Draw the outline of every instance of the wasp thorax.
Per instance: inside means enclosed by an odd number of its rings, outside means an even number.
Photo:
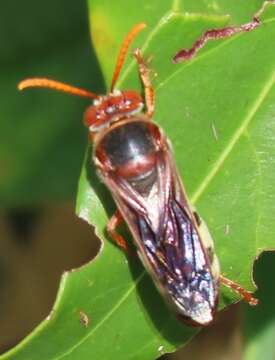
[[[130,121],[111,129],[103,136],[97,149],[97,153],[104,153],[104,155],[108,160],[113,170],[116,174],[129,182],[140,191],[146,191],[155,180],[156,173],[155,168],[157,152],[155,143],[146,122],[140,121],[141,119],[137,118],[137,121]],[[141,185],[142,189],[139,189]]]

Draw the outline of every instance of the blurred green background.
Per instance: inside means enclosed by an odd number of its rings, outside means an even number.
[[[0,144],[0,196],[1,204],[5,206],[13,206],[44,201],[58,201],[72,199],[76,196],[77,183],[86,144],[86,132],[81,123],[83,112],[89,101],[61,94],[38,90],[19,93],[16,89],[17,83],[26,77],[41,76],[52,78],[92,89],[96,92],[104,90],[98,64],[90,44],[87,15],[86,2],[81,0],[75,7],[75,2],[62,0],[57,2],[51,0],[46,3],[29,0],[23,3],[19,2],[15,7],[13,2],[2,3],[0,15],[1,19],[0,24],[1,100],[0,113],[1,121]]]
[[[42,2],[28,0],[24,2],[3,2],[0,6],[0,84],[1,90],[0,113],[1,124],[0,137],[0,288],[0,351],[3,352],[17,343],[48,315],[55,298],[61,274],[64,270],[78,267],[93,257],[99,246],[91,228],[74,215],[74,200],[76,196],[78,180],[87,142],[87,135],[82,123],[82,113],[90,101],[44,90],[31,90],[20,94],[16,89],[17,83],[26,77],[45,76],[98,92],[104,92],[104,85],[100,69],[91,44],[86,1],[65,0]],[[271,359],[275,357],[274,346],[275,329],[273,305],[275,301],[273,280],[275,256],[270,253],[263,256],[256,266],[257,283],[262,284],[260,295],[261,305],[260,309],[241,308],[235,305],[220,315],[215,325],[205,330],[179,354],[173,356],[178,358],[207,359]],[[245,347],[245,355],[241,354]]]
[[[86,1],[79,1],[65,0],[56,1],[52,0],[45,2],[29,0],[22,2],[0,2],[0,86],[1,90],[0,113],[1,124],[0,137],[0,279],[0,351],[2,352],[14,345],[48,315],[56,295],[61,274],[64,270],[78,267],[92,257],[98,245],[91,228],[74,215],[74,202],[77,191],[77,185],[87,142],[87,134],[82,124],[82,114],[89,100],[38,89],[28,91],[21,93],[17,91],[17,83],[26,77],[41,76],[53,78],[100,92],[104,90],[99,67],[91,45],[89,33]]]

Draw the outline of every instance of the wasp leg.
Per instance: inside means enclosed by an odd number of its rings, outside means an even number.
[[[251,293],[246,290],[239,285],[232,281],[228,279],[221,275],[220,276],[220,280],[222,284],[232,289],[240,295],[243,299],[245,301],[250,305],[254,306],[258,304],[258,299],[254,298]]]
[[[153,87],[150,80],[149,74],[149,70],[144,59],[142,58],[140,49],[138,48],[134,50],[133,54],[137,61],[139,69],[139,73],[143,84],[144,86],[145,99],[146,105],[147,110],[146,115],[151,118],[152,117],[154,113],[155,103],[155,96]]]
[[[94,142],[95,134],[90,131],[89,131],[88,135],[88,139],[91,144]]]
[[[113,215],[109,221],[107,225],[107,231],[109,235],[116,244],[125,251],[128,252],[129,252],[129,250],[125,240],[116,230],[116,228],[120,225],[123,220],[121,213],[120,214],[119,210],[116,210],[116,211]]]

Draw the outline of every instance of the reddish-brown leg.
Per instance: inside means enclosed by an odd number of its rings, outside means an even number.
[[[232,289],[236,292],[241,296],[242,296],[243,300],[250,304],[250,305],[254,306],[258,304],[258,300],[252,296],[252,294],[243,288],[239,285],[221,275],[220,276],[220,280],[222,284]]]
[[[116,211],[109,221],[107,225],[107,231],[110,236],[118,246],[122,248],[124,251],[129,252],[129,250],[125,240],[116,230],[116,229],[121,223],[123,219],[121,214],[120,214],[119,210],[116,210]]]
[[[146,110],[146,115],[151,118],[152,117],[154,113],[155,101],[155,96],[153,87],[150,80],[149,74],[149,70],[144,59],[142,58],[140,49],[138,48],[133,51],[133,54],[137,61],[139,69],[140,76],[144,86],[145,100],[147,111]]]

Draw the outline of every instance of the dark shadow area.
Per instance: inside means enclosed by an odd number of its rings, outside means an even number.
[[[7,222],[10,226],[10,230],[14,237],[14,241],[20,246],[26,247],[30,245],[30,242],[32,238],[32,234],[35,229],[41,215],[42,209],[37,207],[27,208],[20,208],[8,209],[5,213],[5,217]]]
[[[275,275],[275,253],[270,251],[271,252],[264,252],[256,263],[254,267],[254,276],[258,289],[255,295],[259,300],[258,306],[254,307],[244,306],[244,334],[246,339],[252,341],[254,337],[258,336],[267,329],[270,323],[274,323],[275,317],[275,312],[274,308],[275,300],[274,273]]]
[[[1,291],[0,310],[0,324],[1,328],[0,349],[1,353],[14,346],[28,334],[43,320],[47,317],[51,310],[59,287],[61,275],[67,270],[75,269],[88,263],[98,252],[100,245],[99,241],[94,234],[92,227],[75,215],[73,203],[43,207],[41,214],[36,220],[26,242],[23,247],[21,242],[15,241],[15,236],[10,221],[2,220],[7,218],[4,213],[0,218],[0,246],[1,250],[0,261],[0,287]]]

